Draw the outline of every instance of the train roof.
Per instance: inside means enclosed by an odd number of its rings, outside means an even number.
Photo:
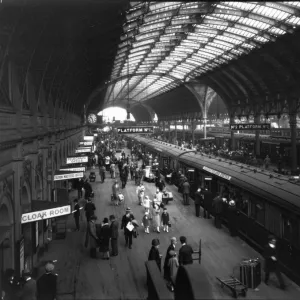
[[[139,142],[152,148],[158,152],[163,152],[167,156],[171,156],[175,158],[179,156],[180,162],[181,161],[189,166],[201,169],[204,167],[208,168],[225,175],[230,176],[230,182],[262,197],[270,200],[284,207],[300,212],[300,185],[290,182],[289,178],[281,175],[243,164],[221,158],[193,152],[186,149],[181,148],[177,146],[160,141],[139,136],[133,137]]]

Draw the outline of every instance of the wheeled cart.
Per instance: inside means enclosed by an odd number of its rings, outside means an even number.
[[[239,296],[241,296],[246,297],[247,291],[247,287],[240,282],[239,280],[232,276],[230,278],[222,279],[221,279],[217,277],[216,278],[221,284],[222,289],[224,286],[228,287],[231,291],[233,295],[234,298],[236,298]]]

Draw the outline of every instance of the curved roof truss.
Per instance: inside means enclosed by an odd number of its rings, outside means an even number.
[[[232,61],[271,41],[275,41],[278,36],[293,32],[295,28],[300,27],[300,2],[241,2],[229,1],[227,2],[131,2],[131,6],[126,16],[127,21],[123,26],[123,33],[116,57],[105,97],[106,106],[113,102],[128,99],[133,102],[140,102],[148,100],[173,89],[183,83],[191,80]],[[253,94],[257,94],[256,88],[250,84],[249,88]],[[239,84],[239,93],[245,94],[245,90]],[[234,77],[227,74],[227,78],[235,82]]]

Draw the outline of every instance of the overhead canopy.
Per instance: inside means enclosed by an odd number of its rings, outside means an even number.
[[[106,92],[105,99],[105,107],[121,101],[134,104],[145,101],[150,105],[152,99],[198,77],[240,58],[243,54],[247,54],[282,35],[293,32],[300,24],[300,2],[294,2],[141,2],[131,2],[131,6],[126,16],[127,21],[123,26],[123,32]]]

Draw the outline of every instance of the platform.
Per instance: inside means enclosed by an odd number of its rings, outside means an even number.
[[[215,299],[231,299],[231,293],[226,289],[222,289],[216,277],[227,277],[235,272],[235,268],[244,257],[260,257],[260,255],[240,239],[231,237],[225,229],[219,230],[214,227],[212,219],[208,220],[195,217],[194,207],[191,199],[190,206],[182,206],[182,197],[175,186],[167,185],[167,189],[173,193],[174,201],[169,202],[167,207],[172,225],[168,233],[163,232],[146,234],[140,226],[138,238],[133,240],[133,246],[131,250],[125,247],[125,241],[123,231],[119,231],[119,255],[110,259],[109,261],[99,259],[90,259],[88,249],[84,249],[85,215],[82,220],[80,232],[68,232],[66,240],[54,243],[46,255],[51,257],[51,251],[55,253],[55,257],[58,261],[56,270],[59,274],[59,295],[58,300],[73,299],[79,300],[96,299],[147,299],[147,294],[145,262],[147,259],[153,237],[160,239],[160,251],[163,255],[163,261],[172,236],[178,237],[185,235],[192,247],[196,249],[200,237],[202,241],[202,262],[201,266],[206,272],[212,288]],[[126,207],[130,207],[136,219],[141,223],[143,208],[137,204],[136,187],[133,180],[129,180],[126,187],[123,191],[125,198],[125,203],[118,207],[112,206],[110,202],[111,188],[113,182],[108,171],[104,184],[100,183],[100,176],[96,168],[96,182],[91,183],[95,193],[94,201],[99,222],[113,213],[120,222]],[[258,287],[259,291],[248,290],[246,299],[300,299],[300,288],[295,284],[286,278],[287,290],[283,291],[278,288],[276,278],[270,278],[269,287],[263,283]],[[153,196],[156,190],[154,183],[144,182],[146,195]],[[71,216],[68,223],[69,227],[75,228],[74,220]],[[178,242],[176,250],[180,249],[180,242]]]

